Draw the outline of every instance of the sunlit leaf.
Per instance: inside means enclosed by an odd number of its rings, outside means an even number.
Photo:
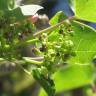
[[[53,77],[54,77],[55,86],[56,88],[56,92],[59,92],[71,90],[79,87],[83,87],[82,86],[90,84],[92,81],[91,77],[92,79],[92,74],[93,70],[92,72],[92,67],[88,66],[90,65],[86,65],[82,66],[84,65],[77,65],[79,64],[75,65],[65,68],[63,66],[62,69],[55,73]],[[43,89],[42,89],[39,96],[47,96]]]
[[[94,22],[96,22],[96,0],[75,0],[75,14],[78,18],[89,21]]]
[[[65,12],[60,11],[58,12],[57,12],[55,16],[52,17],[49,23],[52,25],[53,25],[60,22],[61,21],[67,18],[67,16],[63,13]]]
[[[76,21],[73,21],[72,23],[74,32],[74,36],[72,37],[72,41],[73,39],[75,49],[76,55],[75,57],[71,58],[71,63],[82,63],[80,64],[92,63],[92,60],[96,53],[96,31],[92,28],[84,24],[80,23]]]

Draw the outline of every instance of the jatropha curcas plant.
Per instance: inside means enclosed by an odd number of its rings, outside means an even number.
[[[49,27],[47,28],[38,32],[38,26],[37,28],[38,22],[37,21],[38,15],[35,19],[35,16],[32,17],[32,22],[29,18],[29,16],[34,14],[37,12],[33,13],[28,12],[28,9],[32,7],[34,8],[34,10],[30,12],[38,11],[37,10],[38,9],[41,9],[42,7],[35,5],[30,6],[26,5],[24,6],[20,6],[15,8],[14,1],[12,0],[8,0],[7,4],[1,0],[0,3],[1,4],[5,4],[6,8],[6,9],[3,10],[3,7],[0,7],[0,77],[11,72],[18,69],[20,66],[20,68],[27,64],[34,65],[32,68],[32,74],[35,79],[39,82],[49,96],[55,96],[55,86],[54,81],[51,76],[52,76],[53,73],[57,71],[57,69],[61,67],[66,65],[69,58],[75,54],[73,50],[74,50],[74,45],[70,38],[73,34],[72,26],[68,20],[64,21],[65,17],[58,21],[60,23],[56,23],[58,24],[52,26],[49,24],[48,19],[49,18],[46,19],[48,24],[51,26]],[[22,48],[20,47],[26,47],[30,45],[32,45],[31,51],[33,55],[32,57],[26,57],[23,55],[22,54]],[[23,19],[22,20],[18,17],[22,16]],[[6,71],[4,71],[8,69],[10,66],[10,70]],[[17,14],[15,13],[16,11],[17,13]],[[3,68],[4,70],[1,70]],[[10,2],[12,1],[13,3]],[[44,22],[46,21],[41,21]],[[7,67],[5,66],[8,65]],[[37,8],[36,10],[35,9],[36,8]],[[8,14],[8,18],[7,16]]]
[[[25,72],[30,75],[34,77],[44,89],[48,96],[55,96],[56,92],[61,89],[66,90],[68,90],[83,86],[90,84],[95,88],[94,83],[95,79],[96,81],[96,76],[93,77],[94,71],[93,73],[94,66],[91,64],[94,63],[95,65],[96,46],[95,48],[96,40],[96,30],[95,30],[89,26],[88,26],[83,23],[83,19],[96,22],[96,20],[93,18],[95,13],[94,14],[88,9],[81,5],[86,3],[84,2],[87,1],[86,6],[92,5],[93,11],[95,9],[93,5],[96,6],[95,0],[83,0],[84,1],[79,0],[75,0],[75,5],[76,9],[75,16],[68,18],[62,13],[64,12],[59,12],[49,21],[48,17],[45,15],[39,15],[38,16],[37,11],[44,8],[38,5],[29,5],[17,6],[14,1],[15,0],[0,0],[0,77],[6,76],[6,74],[9,74],[15,72],[13,71],[23,70],[23,74]],[[58,76],[59,72],[56,78],[62,79],[64,80],[59,80],[59,84],[54,80],[53,75],[57,71],[62,68],[66,68],[59,74],[63,73],[62,78]],[[93,15],[88,14],[85,18],[86,11],[86,10]],[[25,66],[30,66],[31,72],[27,67],[26,70],[24,66]],[[24,54],[26,51],[27,48],[27,54]],[[64,86],[62,86],[62,81],[64,84]],[[13,96],[13,94],[12,94],[8,96]],[[61,86],[57,85],[61,84]],[[83,12],[82,7],[84,10]],[[46,95],[41,95],[44,96]]]
[[[29,18],[29,16],[34,14],[37,12],[33,13],[27,12],[28,9],[32,7],[34,8],[32,12],[37,8],[37,10],[42,8],[42,7],[35,5],[28,5],[16,7],[17,8],[14,7],[15,5],[13,0],[7,2],[7,4],[2,1],[4,0],[1,0],[0,3],[1,4],[5,3],[6,9],[3,9],[3,7],[0,7],[0,76],[2,76],[5,74],[7,74],[15,70],[18,70],[19,66],[21,68],[23,64],[30,64],[34,65],[32,68],[32,74],[34,78],[38,81],[45,90],[47,92],[48,96],[55,96],[55,86],[54,82],[51,77],[51,76],[55,71],[56,73],[57,68],[61,67],[66,64],[68,59],[74,54],[73,51],[73,43],[70,39],[70,36],[72,36],[73,32],[69,21],[64,21],[52,26],[48,23],[48,17],[45,22],[44,20],[41,21],[45,23],[47,20],[47,23],[51,26],[47,28],[38,32],[35,31],[38,31],[38,16],[35,15],[31,18]],[[24,47],[28,46],[30,45],[34,46],[31,49],[33,56],[34,57],[26,57],[23,55],[22,54],[22,48],[20,47]],[[22,20],[16,15],[21,16],[22,16],[23,19]],[[40,18],[45,17],[43,18],[47,17],[44,15],[39,18],[39,22],[40,20]],[[14,12],[20,12],[20,14],[19,15]],[[44,23],[41,27],[43,27]],[[12,1],[13,3],[10,2]],[[19,9],[21,10],[16,10]],[[4,71],[7,70],[9,71]],[[23,12],[23,16],[22,14]]]
[[[1,10],[2,15],[1,16],[0,21],[2,21],[0,25],[0,68],[2,68],[7,65],[10,67],[10,70],[8,71],[3,71],[8,69],[1,70],[0,75],[3,75],[7,73],[7,74],[11,71],[11,72],[17,68],[18,67],[23,65],[21,64],[30,64],[34,65],[32,69],[32,73],[34,77],[41,85],[45,90],[49,96],[54,96],[55,94],[55,87],[54,82],[51,77],[51,76],[55,71],[56,73],[57,68],[61,67],[66,64],[68,59],[73,55],[73,43],[70,39],[71,34],[70,34],[69,30],[71,26],[70,25],[70,24],[64,21],[65,22],[61,23],[58,24],[43,30],[39,32],[34,33],[36,30],[36,25],[26,19],[22,21],[21,20],[18,24],[15,18],[16,17],[5,18],[3,14],[5,13],[2,11]],[[28,45],[31,45],[35,46],[31,48],[32,54],[34,54],[35,57],[24,57],[21,52],[21,47],[30,46]],[[52,31],[56,28],[58,28],[57,31]],[[64,23],[66,24],[63,24]]]
[[[83,48],[79,49],[78,49],[80,45],[79,45],[83,40],[87,38],[88,40],[91,38],[87,37],[86,38],[79,33],[79,35],[75,32],[75,36],[76,35],[79,37],[80,36],[84,39],[79,38],[81,40],[79,42],[78,38],[75,38],[77,41],[74,40],[74,38],[72,42],[72,37],[74,37],[74,33],[72,23],[76,26],[75,30],[79,26],[85,33],[85,28],[89,33],[90,29],[92,32],[92,29],[83,24],[82,24],[71,22],[71,20],[75,20],[73,19],[80,21],[76,17],[68,18],[61,12],[60,12],[55,15],[61,15],[61,18],[57,18],[54,16],[49,22],[49,20],[46,15],[38,15],[37,12],[40,9],[42,9],[42,7],[38,5],[32,5],[16,6],[13,0],[9,0],[7,1],[9,2],[5,3],[1,0],[0,5],[4,4],[5,6],[3,10],[3,6],[0,7],[0,76],[2,76],[9,73],[14,71],[15,70],[22,69],[26,72],[30,73],[40,84],[44,89],[48,95],[49,96],[55,96],[56,90],[54,80],[52,77],[53,74],[61,68],[69,64],[69,61],[68,61],[71,57],[76,55],[75,51],[74,50],[74,42],[78,45],[76,50],[77,54],[79,54],[76,59],[79,58],[80,52],[84,53],[82,52]],[[28,49],[31,55],[32,56],[27,56],[21,53],[23,52],[22,48],[27,47],[31,45],[30,49]],[[29,70],[28,70],[23,68],[23,65],[32,65],[31,73]],[[81,65],[75,59],[72,61],[74,62],[79,65]],[[85,63],[84,59],[81,58],[81,61]],[[48,25],[48,28],[46,28],[46,25]],[[87,54],[90,51],[88,50]],[[92,54],[91,58],[94,55]],[[83,51],[86,52],[86,50]],[[86,57],[85,60],[87,60]],[[88,63],[86,66],[88,65],[89,67]],[[12,1],[13,3],[10,2]]]

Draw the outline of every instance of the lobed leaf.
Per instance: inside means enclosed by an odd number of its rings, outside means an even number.
[[[73,43],[74,41],[74,46],[76,54],[76,56],[72,58],[71,59],[71,63],[77,63],[84,64],[88,63],[88,64],[92,63],[92,60],[96,54],[96,46],[95,48],[96,44],[96,31],[92,28],[82,23],[76,21],[72,21],[74,22],[71,22],[73,27],[74,32],[74,36],[72,38]]]

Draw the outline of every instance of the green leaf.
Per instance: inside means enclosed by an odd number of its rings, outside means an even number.
[[[96,0],[75,0],[75,14],[78,18],[89,21],[94,22],[96,22]]]
[[[17,6],[16,5],[14,0],[0,0],[0,9],[4,11],[8,11],[13,9]]]
[[[7,3],[8,5],[8,0],[0,0],[0,10],[8,10],[8,6]]]
[[[8,11],[8,13],[6,13],[7,18],[8,17],[12,17],[10,16],[16,17],[17,21],[25,19],[25,18],[21,11],[20,7],[18,7],[12,10]]]
[[[33,64],[36,65],[40,65],[44,62],[41,61],[37,61],[32,59],[33,58],[27,57],[23,57],[22,59],[27,63]]]
[[[55,76],[54,79],[56,87],[57,92],[70,90],[83,86],[91,83],[92,79],[92,67],[85,65],[87,66],[79,65],[75,65],[71,66],[68,68],[63,69],[57,72],[54,76]],[[62,85],[63,83],[63,87]]]
[[[67,17],[64,13],[65,12],[60,11],[56,13],[55,16],[53,16],[49,23],[52,25],[55,25],[56,23],[60,23],[59,22],[64,20],[68,18]]]
[[[9,10],[13,10],[15,8],[15,4],[16,5],[14,0],[8,0],[8,8]]]
[[[91,65],[86,65],[82,66],[84,65],[80,65],[76,64],[78,65],[74,65],[67,67],[63,67],[62,69],[55,73],[53,77],[54,77],[55,86],[56,88],[56,92],[59,92],[71,90],[76,88],[81,87],[85,85],[90,84],[92,81],[92,67],[89,66]],[[47,96],[43,89],[42,89],[39,96]]]
[[[88,64],[92,63],[92,60],[96,54],[96,31],[92,28],[82,23],[76,21],[72,21],[74,22],[70,22],[72,23],[74,32],[74,36],[72,38],[73,43],[74,41],[74,46],[76,54],[76,56],[71,58],[71,63],[77,63],[84,64]]]
[[[56,25],[58,23],[62,22],[63,21],[65,22],[65,25],[69,25],[67,21],[65,21],[64,20],[68,18],[67,17],[64,13],[65,12],[60,11],[56,13],[51,19],[49,23],[51,23],[49,24],[53,26]],[[59,38],[59,32],[58,34],[59,30],[59,27],[57,25],[55,29],[52,33],[51,31],[51,34],[49,36],[49,40],[53,40],[51,41],[56,40]],[[61,23],[61,25],[62,25],[62,24]]]

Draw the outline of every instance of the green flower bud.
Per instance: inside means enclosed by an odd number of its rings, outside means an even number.
[[[65,45],[68,49],[73,47],[74,45],[72,41],[70,40],[66,41],[65,40]]]

